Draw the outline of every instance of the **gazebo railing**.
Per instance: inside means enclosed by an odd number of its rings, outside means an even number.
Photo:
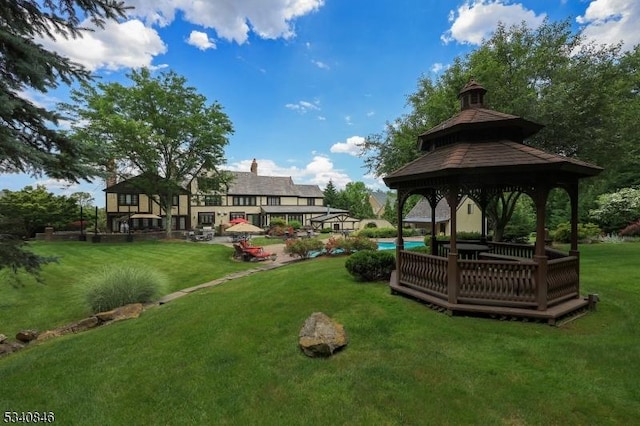
[[[533,262],[515,262],[484,260],[458,260],[459,272],[459,284],[458,301],[463,303],[486,304],[496,304],[521,307],[536,307],[536,285],[535,280],[537,264]]]
[[[401,266],[400,275],[401,279],[400,283],[434,296],[446,299],[448,278],[447,273],[447,259],[440,257],[405,251],[401,251]]]
[[[566,256],[550,259],[541,265],[532,260],[513,261],[495,260],[457,260],[457,285],[455,303],[535,309],[544,309],[569,299],[579,297],[579,260],[577,256]],[[448,258],[407,251],[400,251],[398,282],[399,286],[405,286],[445,301],[449,300]],[[538,284],[537,279],[543,279],[543,289]],[[518,254],[525,252],[510,252]]]
[[[521,244],[498,242],[491,242],[489,245],[490,249],[490,253],[506,256],[528,259],[532,259],[534,254],[535,248],[533,245],[527,244]]]
[[[577,256],[570,256],[568,257],[555,259],[548,261],[546,278],[547,284],[547,296],[548,304],[551,305],[561,302],[565,300],[579,296],[579,261]]]

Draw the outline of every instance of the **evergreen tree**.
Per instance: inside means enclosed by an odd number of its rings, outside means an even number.
[[[80,144],[72,141],[53,128],[61,117],[57,112],[36,105],[23,94],[31,89],[43,93],[58,86],[60,82],[68,84],[74,81],[87,82],[91,77],[90,73],[80,65],[44,48],[37,42],[38,38],[76,38],[81,36],[81,21],[88,17],[99,29],[103,27],[106,20],[125,17],[126,8],[120,0],[0,0],[0,173],[12,173],[21,172],[36,175],[46,174],[51,177],[75,181],[88,178],[94,173],[83,160],[84,150]],[[34,254],[24,247],[24,242],[7,232],[7,219],[0,216],[0,270],[7,267],[14,272],[23,269],[30,273],[37,273],[41,265],[51,260]]]
[[[337,207],[338,201],[338,192],[332,180],[330,180],[327,185],[323,192],[324,196],[324,205],[327,206]]]

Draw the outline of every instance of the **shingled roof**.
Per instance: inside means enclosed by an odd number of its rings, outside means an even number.
[[[252,172],[231,172],[234,178],[228,189],[228,195],[282,196],[293,196],[309,198],[320,197],[325,196],[317,185],[306,185],[294,184],[292,177],[268,176],[262,176]]]
[[[420,135],[417,142],[420,148],[428,153],[386,176],[383,181],[391,188],[398,188],[398,183],[451,176],[456,176],[467,180],[490,176],[496,181],[507,175],[518,176],[517,180],[534,179],[542,174],[552,171],[560,176],[568,174],[578,178],[596,175],[602,171],[600,167],[572,158],[549,153],[524,144],[524,139],[540,130],[543,126],[537,123],[512,115],[485,108],[483,97],[486,90],[473,80],[460,92],[461,108],[460,113]]]

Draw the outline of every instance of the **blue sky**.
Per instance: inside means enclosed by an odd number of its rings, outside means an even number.
[[[458,56],[470,51],[502,21],[507,24],[526,22],[534,28],[546,17],[553,21],[570,18],[576,28],[583,28],[588,39],[602,44],[623,41],[625,50],[639,43],[640,2],[636,0],[470,0],[466,1],[420,0],[124,0],[135,8],[124,21],[109,24],[105,30],[86,34],[80,41],[42,40],[44,45],[85,65],[104,81],[126,81],[124,76],[132,68],[146,66],[160,71],[170,69],[186,77],[188,82],[209,100],[219,102],[234,124],[235,131],[226,150],[227,169],[248,171],[251,160],[256,157],[262,175],[291,176],[296,183],[317,184],[323,189],[330,178],[339,189],[351,181],[362,181],[372,189],[386,189],[380,178],[368,174],[359,155],[359,144],[366,136],[383,131],[385,124],[406,113],[405,98],[415,90],[420,76],[435,77]],[[91,192],[98,206],[104,206],[103,181],[78,185],[21,175],[1,175],[0,189],[18,190],[27,185],[44,184],[54,193]],[[68,88],[64,87],[45,94],[26,91],[23,95],[46,107],[67,99]]]

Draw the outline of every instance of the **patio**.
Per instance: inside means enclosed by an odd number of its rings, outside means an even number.
[[[433,209],[444,198],[451,210],[451,240],[446,244],[439,244],[436,238],[436,223],[432,223],[431,253],[427,255],[405,251],[401,231],[397,238],[397,266],[390,283],[392,292],[413,297],[446,309],[449,313],[464,312],[541,319],[553,324],[561,317],[585,308],[590,301],[580,296],[579,255],[577,241],[578,211],[578,180],[601,173],[601,168],[575,159],[548,153],[524,144],[525,139],[539,131],[543,126],[516,116],[491,110],[484,105],[485,89],[472,79],[460,92],[461,112],[419,136],[418,145],[425,155],[384,177],[385,184],[398,192],[398,223],[402,223],[403,206],[410,195],[418,194],[426,197]],[[506,192],[520,192],[531,197],[536,207],[536,237],[534,245],[512,244],[487,241],[485,212],[492,199]],[[546,246],[546,202],[552,188],[564,188],[570,200],[572,236],[569,253],[564,253]],[[455,211],[463,196],[468,196],[480,207],[483,216],[481,241],[457,241]]]

